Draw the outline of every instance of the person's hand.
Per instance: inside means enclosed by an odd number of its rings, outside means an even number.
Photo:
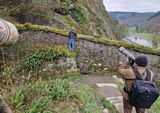
[[[129,63],[129,58],[127,57],[126,56],[124,61],[128,63]]]

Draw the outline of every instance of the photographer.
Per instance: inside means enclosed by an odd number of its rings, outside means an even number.
[[[125,81],[125,85],[124,90],[122,94],[123,95],[123,99],[124,113],[132,113],[132,109],[133,107],[130,102],[129,99],[128,95],[131,90],[133,83],[136,78],[135,74],[132,69],[131,66],[133,67],[134,66],[138,71],[143,79],[144,80],[146,79],[147,75],[146,68],[148,64],[148,60],[146,56],[142,55],[137,56],[134,60],[134,62],[132,62],[132,65],[129,56],[126,55],[126,57],[124,61],[124,62],[121,63],[119,67],[119,72],[124,80]],[[140,108],[136,107],[136,113],[145,113],[145,108]],[[149,70],[151,72],[150,75],[151,75],[150,77],[151,82],[153,78],[153,73]]]

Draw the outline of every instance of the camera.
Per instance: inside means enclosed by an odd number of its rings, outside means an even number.
[[[124,47],[120,47],[119,50],[120,52],[128,58],[130,66],[133,66],[134,65],[134,61],[135,59],[133,55],[127,51]]]

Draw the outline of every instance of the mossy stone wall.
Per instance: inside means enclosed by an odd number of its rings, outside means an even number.
[[[99,71],[104,70],[105,72],[106,67],[117,67],[118,63],[125,57],[118,51],[119,46],[111,45],[103,43],[100,43],[92,41],[86,40],[81,36],[81,38],[79,37],[76,41],[76,47],[78,51],[77,60],[77,64],[79,68],[82,66],[86,65],[89,66],[90,71],[99,70]],[[67,36],[63,36],[58,34],[52,33],[48,33],[41,31],[34,32],[32,31],[24,31],[26,32],[22,32],[20,36],[21,37],[20,39],[24,41],[29,41],[33,42],[31,44],[42,42],[45,44],[52,45],[66,45],[68,44],[68,40]],[[157,76],[160,71],[160,69],[158,68],[160,61],[160,56],[146,53],[139,52],[132,50],[127,50],[130,52],[134,54],[135,56],[139,54],[145,54],[148,58],[150,63],[149,67],[150,66],[152,70]]]

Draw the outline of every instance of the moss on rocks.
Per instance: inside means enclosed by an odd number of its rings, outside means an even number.
[[[102,37],[97,38],[94,36],[90,36],[86,35],[78,34],[77,38],[80,39],[86,40],[96,43],[98,43],[106,45],[120,47],[122,46],[129,49],[140,52],[145,53],[156,55],[159,55],[160,57],[160,51],[153,49],[148,47],[142,46],[131,44],[130,44],[123,42],[115,40],[112,40],[106,39]],[[16,24],[17,29],[20,31],[29,31],[27,30],[38,31],[49,32],[59,34],[65,36],[69,36],[69,32],[62,30],[51,27],[37,25],[27,24]]]
[[[29,31],[27,30],[38,31],[49,32],[59,34],[65,36],[69,36],[69,33],[66,31],[58,29],[51,27],[37,25],[33,25],[28,23],[26,24],[16,24],[17,29],[20,31]]]

